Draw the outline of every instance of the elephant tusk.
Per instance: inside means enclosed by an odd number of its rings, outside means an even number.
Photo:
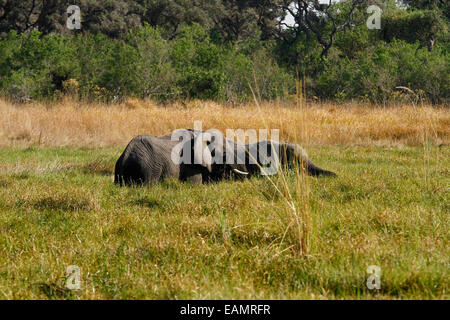
[[[244,172],[237,169],[232,169],[234,172],[242,175],[248,175],[249,173],[248,172]]]

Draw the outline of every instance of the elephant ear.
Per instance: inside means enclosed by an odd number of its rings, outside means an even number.
[[[211,173],[212,171],[212,158],[211,153],[208,146],[211,142],[212,138],[211,134],[206,132],[202,132],[195,137],[194,142],[194,164],[199,164],[203,166]]]

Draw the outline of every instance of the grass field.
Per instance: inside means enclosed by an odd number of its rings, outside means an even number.
[[[0,124],[0,281],[0,299],[42,298],[47,299],[236,299],[449,299],[449,220],[450,150],[448,146],[450,118],[448,109],[403,107],[386,109],[350,106],[323,105],[301,111],[287,106],[262,106],[272,116],[264,122],[254,115],[256,107],[234,109],[213,105],[170,107],[124,105],[115,107],[95,106],[75,108],[67,105],[48,109],[43,106],[15,106],[3,101],[0,105],[0,112],[8,118]],[[281,174],[272,181],[262,178],[197,186],[170,180],[151,188],[120,188],[111,183],[114,164],[130,137],[139,133],[163,134],[175,128],[192,126],[192,119],[204,120],[204,127],[260,128],[280,126],[283,138],[303,143],[315,164],[338,173],[338,178],[309,178],[293,173]],[[68,265],[81,267],[81,290],[68,290],[65,286]],[[370,290],[366,287],[367,269],[371,264],[381,267],[381,290]]]

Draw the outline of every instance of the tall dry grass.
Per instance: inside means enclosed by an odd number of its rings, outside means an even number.
[[[416,107],[406,105],[388,108],[383,108],[371,105],[362,105],[354,104],[338,105],[330,103],[322,104],[309,104],[300,108],[296,102],[263,102],[258,106],[254,103],[238,107],[231,107],[208,101],[175,102],[163,106],[152,101],[141,101],[133,98],[117,105],[85,104],[68,99],[51,106],[39,103],[16,105],[0,99],[0,147],[25,147],[34,145],[53,146],[98,147],[124,145],[134,136],[145,133],[155,135],[167,134],[176,128],[192,128],[194,120],[202,120],[203,129],[215,128],[223,131],[227,128],[257,129],[262,128],[280,129],[280,138],[305,145],[312,144],[363,145],[367,144],[384,145],[423,145],[425,132],[428,141],[433,144],[448,144],[450,135],[450,113],[448,108],[433,107],[428,105]]]

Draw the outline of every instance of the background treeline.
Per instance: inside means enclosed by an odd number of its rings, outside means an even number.
[[[449,102],[450,94],[449,16],[450,8],[447,0],[374,1],[362,0],[350,0],[324,5],[315,0],[241,0],[107,0],[103,1],[85,0],[78,1],[56,0],[0,0],[0,93],[20,101],[36,99],[57,99],[64,94],[105,101],[118,101],[128,96],[158,99],[194,98],[223,100],[235,103],[252,99],[253,92],[262,99],[284,98],[296,93],[296,78],[305,79],[307,96],[330,100],[356,99],[384,103],[389,101],[425,99],[435,103]],[[82,30],[69,30],[66,26],[68,5],[77,4],[81,8]],[[369,30],[366,25],[369,15],[367,7],[375,3],[383,9],[381,30]]]

